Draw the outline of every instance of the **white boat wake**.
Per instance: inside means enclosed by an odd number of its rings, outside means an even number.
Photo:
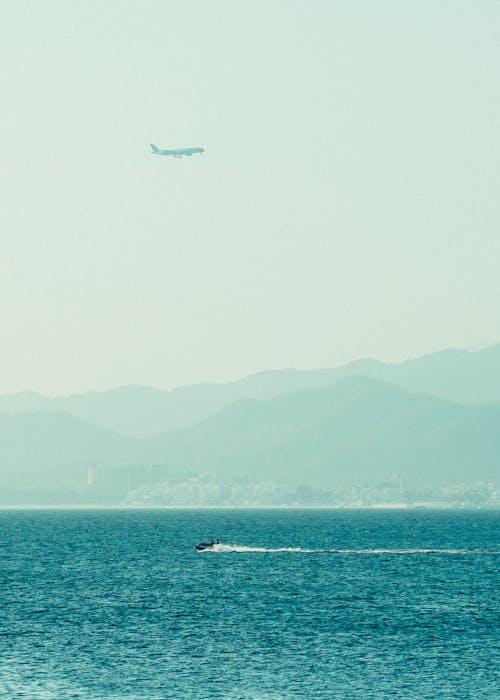
[[[304,553],[308,554],[315,553],[345,554],[360,555],[384,555],[435,554],[454,555],[477,554],[498,554],[499,552],[489,550],[475,549],[445,549],[423,548],[369,548],[351,549],[329,548],[314,549],[297,547],[257,547],[235,544],[216,544],[211,547],[202,551],[210,553],[228,553],[232,552],[247,553]]]
[[[306,549],[298,547],[278,547],[274,548],[256,547],[233,544],[220,544],[214,546],[211,550],[206,551],[225,552],[289,552],[296,553],[300,552],[305,553],[311,553],[325,551],[325,550]]]

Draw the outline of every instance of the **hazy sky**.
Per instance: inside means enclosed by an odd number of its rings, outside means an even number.
[[[499,135],[500,4],[496,1],[210,0],[3,0],[0,4],[1,125],[0,132],[0,319],[0,393],[30,388],[54,395],[138,382],[167,388],[198,381],[225,381],[265,368],[333,366],[360,356],[396,361],[449,346],[465,347],[500,338]],[[149,156],[150,141],[161,147],[204,146],[206,154],[178,160]]]

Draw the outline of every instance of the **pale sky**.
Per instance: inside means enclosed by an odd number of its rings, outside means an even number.
[[[167,388],[200,381],[228,381],[262,369],[331,367],[362,356],[397,361],[447,347],[465,347],[500,338],[499,133],[500,4],[496,1],[323,0],[3,0],[0,4],[1,125],[0,132],[0,393],[28,390],[63,394],[135,383]],[[207,153],[182,160],[149,156],[150,141],[161,147],[203,146]]]

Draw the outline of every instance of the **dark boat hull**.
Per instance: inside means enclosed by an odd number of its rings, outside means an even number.
[[[217,543],[213,542],[204,542],[202,543],[196,544],[195,547],[197,551],[203,551],[207,550],[214,549]]]

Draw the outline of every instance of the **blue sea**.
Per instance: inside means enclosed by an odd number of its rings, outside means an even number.
[[[195,698],[200,700],[341,699],[498,699],[498,587],[499,517],[493,511],[365,510],[5,510],[0,512],[0,697],[5,698],[82,698],[94,700]],[[194,545],[210,536],[221,538],[219,551],[196,553]]]

